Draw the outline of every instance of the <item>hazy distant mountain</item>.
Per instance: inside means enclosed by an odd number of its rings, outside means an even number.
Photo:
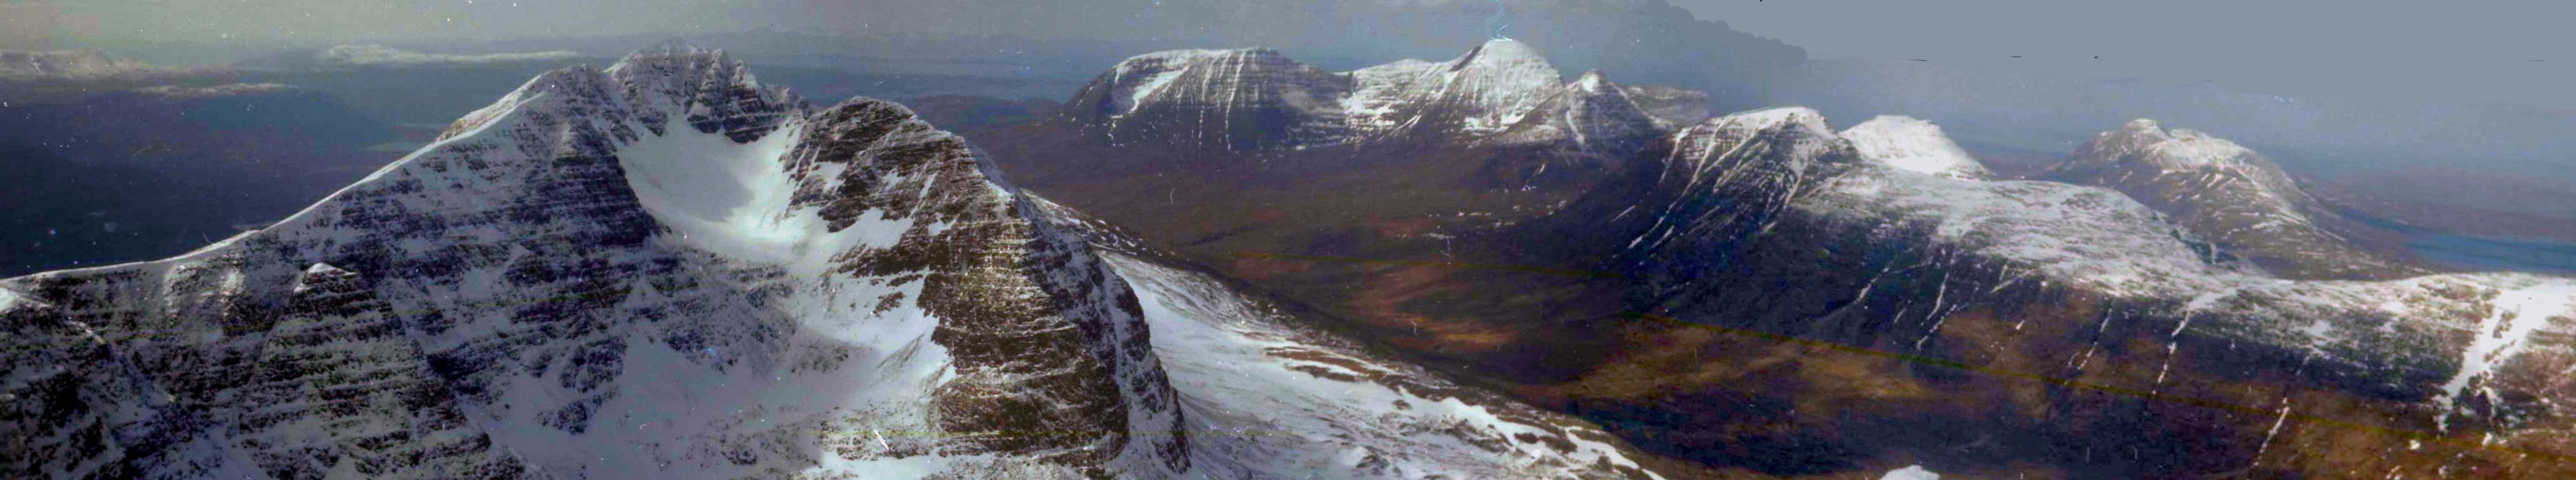
[[[234,74],[230,69],[202,67],[173,67],[149,65],[135,59],[109,56],[97,49],[35,52],[0,51],[0,101],[20,104],[77,102],[87,94],[113,92],[153,86],[186,84],[196,86],[208,86],[231,82]]]
[[[2177,223],[2282,276],[2296,278],[2388,278],[2424,274],[2426,270],[2368,252],[2336,230],[2355,231],[2360,225],[2339,215],[2302,190],[2282,167],[2249,149],[2202,132],[2182,129],[2167,131],[2151,120],[2141,119],[2100,134],[2043,178],[2115,188],[2173,217]]]

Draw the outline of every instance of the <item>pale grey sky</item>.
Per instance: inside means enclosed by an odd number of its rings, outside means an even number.
[[[2369,97],[2395,95],[2462,101],[2497,101],[2576,110],[2576,56],[2568,56],[2576,41],[2576,1],[2540,0],[1670,0],[1700,17],[1722,19],[1735,29],[1801,46],[1815,59],[1918,59],[1965,66],[2026,70],[2079,78],[2141,78],[2167,84],[2211,80],[2238,92]]]
[[[2576,58],[2564,54],[2576,41],[2576,2],[2545,0],[1669,0],[1704,20],[1723,21],[1734,29],[1802,47],[1815,59],[1924,60],[1968,67],[2031,71],[2072,78],[2143,78],[2163,85],[2210,80],[2232,90],[2254,93],[2525,104],[2576,111]],[[706,33],[778,26],[851,32],[894,31],[1104,38],[1183,36],[1214,31],[1236,38],[1371,34],[1333,31],[1320,25],[1384,10],[1428,11],[1452,20],[1437,35],[1482,16],[1497,0],[1347,0],[1316,2],[1249,0],[445,0],[0,0],[0,48],[17,49],[273,39],[376,39],[511,38],[640,33]],[[1666,0],[1502,0],[1534,15],[1568,15],[1628,8],[1625,4]]]

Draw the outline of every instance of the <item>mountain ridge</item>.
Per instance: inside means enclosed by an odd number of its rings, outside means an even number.
[[[22,341],[1,352],[15,366],[0,385],[0,431],[32,453],[0,463],[13,476],[542,478],[734,476],[829,479],[863,473],[928,478],[1180,477],[1198,471],[1262,476],[1327,467],[1386,477],[1448,471],[1649,477],[1620,442],[1502,398],[1436,394],[1436,378],[1395,383],[1334,373],[1402,368],[1309,333],[1202,336],[1246,345],[1170,345],[1151,330],[1289,322],[1285,317],[1241,318],[1246,307],[1210,286],[1157,290],[1151,316],[1123,274],[1196,282],[1135,257],[1105,257],[1064,209],[1000,183],[987,156],[891,103],[861,98],[817,110],[785,90],[764,86],[721,52],[657,46],[607,68],[556,69],[453,124],[438,141],[276,224],[164,260],[0,279],[0,318]],[[1211,390],[1203,373],[1190,391],[1176,390],[1163,359],[1174,354],[1294,381],[1287,389]],[[1373,438],[1323,442],[1250,441],[1211,433],[1274,426],[1311,436],[1360,427],[1364,421],[1442,441],[1396,444]],[[1312,389],[1384,391],[1367,404]],[[1301,410],[1243,415],[1271,401],[1293,401]],[[1264,464],[1263,451],[1308,460]]]

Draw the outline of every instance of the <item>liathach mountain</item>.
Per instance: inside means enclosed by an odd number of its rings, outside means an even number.
[[[977,149],[889,102],[859,98],[822,108],[759,81],[723,53],[675,45],[640,51],[607,68],[551,70],[450,126],[437,141],[282,221],[167,260],[43,273],[0,281],[0,322],[10,334],[0,362],[0,475],[12,478],[797,478],[1657,478],[1626,443],[1587,422],[1457,384],[1306,325],[1293,310],[1130,241],[1102,222],[1012,187]]]

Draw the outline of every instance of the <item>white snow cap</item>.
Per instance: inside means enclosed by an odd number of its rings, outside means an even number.
[[[2121,130],[2097,134],[2096,144],[2108,140],[2125,151],[2144,151],[2146,160],[2161,168],[2171,171],[2188,170],[2211,165],[2238,164],[2243,157],[2254,155],[2253,151],[2231,141],[2194,130],[2178,128],[2166,130],[2156,120],[2141,118],[2126,123]],[[2126,138],[2114,138],[2114,134]]]
[[[1982,164],[1945,135],[1939,126],[1924,120],[1903,116],[1881,115],[1844,131],[1840,135],[1851,143],[1860,156],[1871,161],[1904,170],[1952,178],[1985,178],[1990,173]]]
[[[1942,476],[1930,471],[1919,465],[1913,465],[1904,468],[1887,472],[1880,480],[1939,480]]]
[[[1551,75],[1556,75],[1557,71],[1537,49],[1517,40],[1505,39],[1495,39],[1486,42],[1460,59],[1460,65],[1464,67],[1485,68],[1515,68],[1527,71],[1538,71],[1542,70]]]

